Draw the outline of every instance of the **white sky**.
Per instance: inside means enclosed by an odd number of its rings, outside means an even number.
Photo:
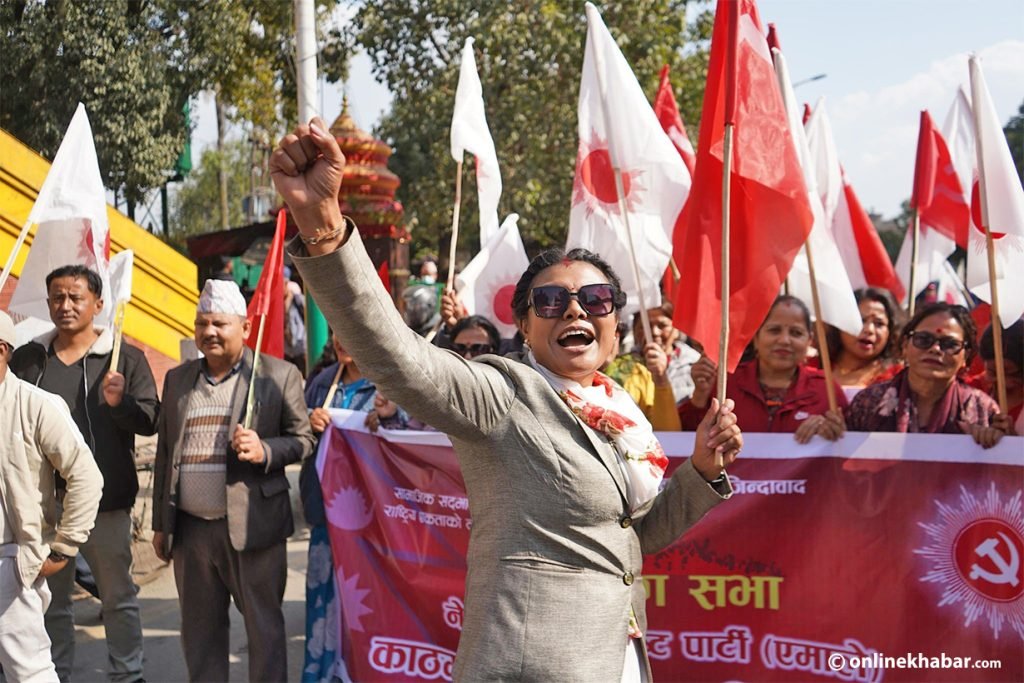
[[[775,22],[794,82],[823,72],[828,77],[797,87],[797,97],[812,104],[825,96],[841,161],[864,206],[890,217],[898,213],[900,203],[910,195],[920,109],[927,109],[941,126],[959,83],[968,86],[967,52],[976,51],[982,56],[982,66],[1001,121],[1005,124],[1024,100],[1024,2],[1018,0],[779,0],[761,0],[758,4],[763,22]],[[348,85],[350,107],[355,121],[370,131],[390,105],[391,94],[373,78],[365,53],[353,58]],[[215,141],[215,119],[211,97],[203,96],[194,112],[193,161],[197,164],[202,149]],[[329,124],[341,111],[341,87],[335,84],[322,92],[322,114]],[[581,22],[581,50],[586,26]],[[339,10],[335,15],[344,18],[346,10]]]

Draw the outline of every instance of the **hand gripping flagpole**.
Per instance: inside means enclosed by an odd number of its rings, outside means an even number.
[[[999,310],[994,242],[991,231],[989,216],[989,206],[987,198],[987,188],[981,132],[981,124],[978,104],[985,95],[981,92],[981,84],[976,74],[979,67],[977,63],[978,55],[971,55],[969,61],[970,77],[972,93],[972,108],[975,132],[979,190],[981,201],[982,221],[986,239],[991,303],[991,323],[996,369],[996,386],[1000,412],[1005,415],[1008,407],[1002,336],[1002,326]]]
[[[608,145],[608,151],[614,177],[618,203],[623,219],[631,260],[632,269],[637,288],[642,325],[647,343],[653,343],[654,339],[648,314],[648,308],[644,293],[644,288],[636,256],[634,241],[629,219],[628,207],[625,198],[625,192],[612,134],[610,112],[608,107],[604,56],[601,50],[595,48],[594,53],[598,83]]]

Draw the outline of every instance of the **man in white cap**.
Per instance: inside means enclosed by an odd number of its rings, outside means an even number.
[[[286,640],[282,607],[287,568],[285,541],[294,531],[285,465],[302,460],[314,447],[302,390],[302,378],[294,365],[262,354],[256,379],[252,377],[253,353],[244,344],[250,330],[244,298],[234,281],[207,280],[200,298],[195,321],[195,343],[205,357],[181,365],[166,375],[156,457],[153,508],[154,549],[161,558],[173,561],[181,614],[181,640],[190,680],[228,680],[229,607],[232,597],[244,618],[248,640],[249,678],[255,681],[286,681]],[[253,429],[242,428],[249,382],[256,381]]]
[[[14,324],[7,314],[0,310],[0,433],[9,438],[0,438],[0,481],[4,482],[0,503],[0,595],[3,607],[0,611],[0,663],[7,681],[57,681],[43,616],[51,598],[46,579],[70,564],[93,527],[102,494],[103,480],[92,454],[62,399],[17,378],[7,367],[15,346]],[[54,471],[66,481],[66,491],[58,518]]]

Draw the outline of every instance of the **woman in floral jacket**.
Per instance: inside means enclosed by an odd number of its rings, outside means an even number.
[[[976,328],[967,310],[960,306],[939,302],[922,307],[903,329],[899,343],[907,367],[889,381],[874,384],[860,392],[846,411],[847,428],[852,431],[904,432],[970,434],[983,448],[995,445],[1009,429],[1008,418],[998,414],[998,406],[987,394],[964,383],[959,376],[969,366],[977,350]]]

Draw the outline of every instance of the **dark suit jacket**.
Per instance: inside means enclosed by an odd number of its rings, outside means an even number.
[[[294,364],[262,355],[256,381],[253,429],[260,435],[266,457],[265,464],[257,465],[240,461],[229,444],[227,458],[227,521],[232,546],[238,551],[261,549],[285,540],[294,530],[285,466],[299,461],[311,451],[315,442],[309,424],[302,389],[302,378]],[[184,420],[189,396],[199,378],[202,360],[186,362],[169,372],[165,378],[163,411],[159,419],[153,500],[153,530],[173,535],[175,526],[178,488],[180,449],[184,432]],[[252,371],[253,354],[247,347],[243,354],[239,380],[232,401],[232,429],[243,420],[247,393]]]

